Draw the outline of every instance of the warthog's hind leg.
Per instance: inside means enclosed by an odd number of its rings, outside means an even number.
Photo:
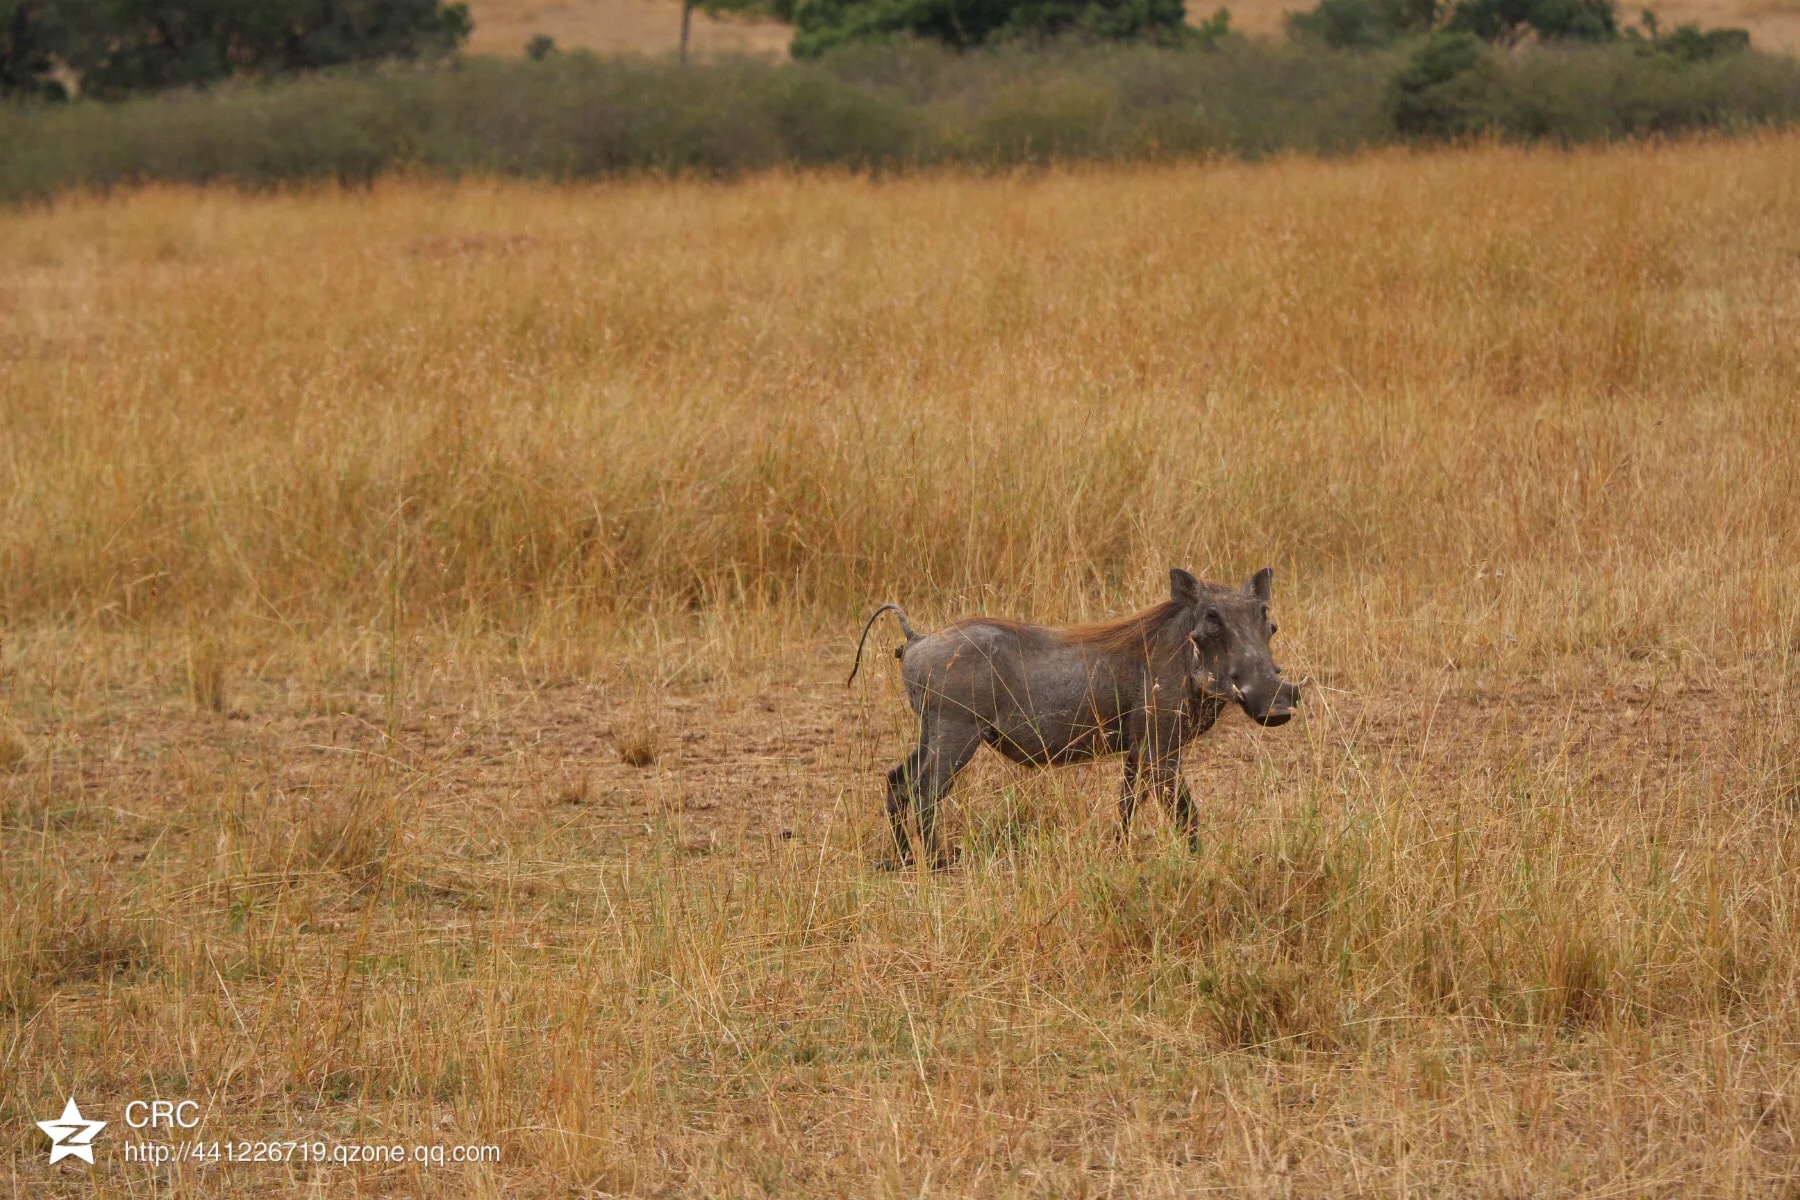
[[[909,808],[917,813],[921,848],[934,868],[948,864],[939,844],[936,829],[936,804],[949,792],[955,776],[981,747],[979,727],[964,727],[960,722],[953,726],[922,729],[921,741],[888,776],[887,810],[901,864],[913,861],[905,822]]]
[[[907,828],[908,813],[912,805],[912,781],[920,776],[924,764],[929,758],[929,749],[922,745],[909,752],[903,762],[888,771],[886,807],[894,839],[899,866],[912,862],[911,844]]]

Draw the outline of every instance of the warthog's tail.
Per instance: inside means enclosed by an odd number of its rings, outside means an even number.
[[[846,681],[846,687],[853,682],[860,666],[860,659],[869,633],[876,620],[884,613],[892,611],[897,617],[902,631],[908,644],[919,639],[920,635],[911,626],[902,608],[895,603],[886,603],[875,610],[866,623],[859,641],[852,671]]]

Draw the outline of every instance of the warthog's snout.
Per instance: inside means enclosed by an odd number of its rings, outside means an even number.
[[[1234,685],[1232,689],[1233,697],[1253,720],[1267,727],[1278,727],[1288,722],[1294,714],[1294,710],[1300,699],[1301,690],[1298,685],[1280,680],[1266,697],[1249,692]]]

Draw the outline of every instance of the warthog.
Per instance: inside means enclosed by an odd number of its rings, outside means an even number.
[[[887,808],[902,863],[912,859],[906,827],[909,809],[917,812],[920,840],[933,865],[944,864],[935,829],[936,805],[983,742],[1018,764],[1045,766],[1125,753],[1126,759],[1120,798],[1119,838],[1126,837],[1137,801],[1146,790],[1173,809],[1193,844],[1197,839],[1196,809],[1180,769],[1181,748],[1213,725],[1229,703],[1236,701],[1252,719],[1268,727],[1287,723],[1299,698],[1299,686],[1283,680],[1269,650],[1276,628],[1268,613],[1272,571],[1264,567],[1241,587],[1201,581],[1183,569],[1170,571],[1171,598],[1137,614],[1098,624],[1057,628],[987,617],[965,619],[929,636],[916,633],[897,604],[881,605],[865,625],[850,678],[854,680],[871,625],[886,611],[897,614],[906,643],[898,649],[907,698],[918,719],[918,743],[888,775]]]

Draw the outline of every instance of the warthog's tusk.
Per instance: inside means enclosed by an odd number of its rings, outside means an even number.
[[[1230,688],[1231,697],[1241,703],[1244,701],[1244,695],[1240,687],[1233,683]]]

